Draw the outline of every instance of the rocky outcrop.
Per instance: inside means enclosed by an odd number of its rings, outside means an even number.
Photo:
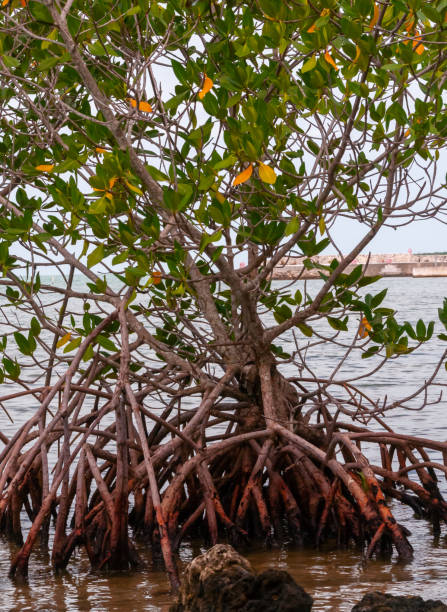
[[[352,612],[447,612],[447,606],[440,601],[429,600],[425,601],[420,597],[410,596],[395,596],[378,592],[370,592],[365,595],[359,604],[355,605],[352,609]]]
[[[208,551],[194,559],[187,567],[184,573],[177,603],[170,607],[170,612],[311,612],[313,600],[293,579],[286,571],[270,569],[256,575],[249,562],[240,555],[230,545],[216,545]]]
[[[302,589],[286,571],[271,569],[256,574],[249,562],[229,545],[216,545],[205,553],[195,558],[184,571],[177,603],[171,606],[169,612],[311,612],[313,601],[312,597]],[[416,596],[395,596],[379,592],[369,592],[352,608],[352,612],[447,612],[447,606],[440,601],[426,600]]]

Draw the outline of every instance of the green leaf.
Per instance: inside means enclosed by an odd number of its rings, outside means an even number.
[[[66,353],[70,352],[75,349],[79,347],[82,341],[82,337],[77,337],[66,345],[63,352]]]
[[[315,55],[314,55],[306,61],[303,65],[300,72],[304,73],[308,72],[312,70],[316,67],[317,63],[317,60]]]
[[[148,272],[137,267],[132,268],[128,267],[125,272],[125,281],[129,286],[133,287],[137,287],[140,281]]]
[[[96,339],[98,344],[103,348],[107,350],[115,353],[119,350],[113,342],[108,338],[100,334],[99,334]]]
[[[373,296],[371,300],[370,305],[371,308],[375,308],[381,304],[387,293],[388,289],[386,288],[380,292],[374,296]]]
[[[87,264],[89,268],[91,268],[98,263],[104,259],[104,245],[100,244],[88,255],[87,260]]]
[[[360,288],[376,282],[382,278],[379,276],[365,276],[361,278],[357,284],[358,287]]]
[[[95,41],[95,42],[88,45],[89,52],[93,55],[99,57],[107,55],[107,50],[106,50],[104,45],[99,41]]]
[[[86,362],[93,358],[94,354],[93,346],[90,344],[87,348],[83,356],[82,361],[85,362]]]
[[[338,331],[346,331],[348,330],[347,325],[347,317],[343,320],[328,316],[327,319],[330,326],[334,329]]]
[[[360,278],[363,270],[363,266],[360,264],[354,268],[346,278],[346,283],[345,281],[346,286],[349,286],[355,284]]]
[[[291,318],[292,316],[292,312],[290,308],[285,304],[281,304],[274,309],[274,317],[278,324],[279,324]]]
[[[93,201],[89,208],[89,213],[95,215],[101,215],[105,213],[108,205],[108,199],[105,197],[107,196],[103,196]]]
[[[146,168],[151,176],[155,181],[165,182],[169,182],[169,177],[160,170],[154,166],[146,165]]]
[[[422,340],[425,338],[426,334],[426,327],[424,322],[421,318],[417,321],[416,328],[416,332],[417,338],[418,340]]]
[[[421,9],[422,13],[432,21],[433,21],[439,25],[442,25],[443,20],[442,15],[440,11],[436,10],[436,7],[431,4],[426,3],[422,3]]]
[[[126,16],[130,16],[135,15],[141,12],[141,7],[138,5],[137,5],[130,8],[126,11],[124,15]]]
[[[222,236],[222,230],[218,230],[211,235],[204,233],[202,236],[199,249],[200,253],[203,253],[207,246],[212,243],[220,240]]]
[[[298,230],[300,226],[300,221],[298,217],[294,217],[287,223],[286,228],[284,234],[284,236],[288,236],[293,234],[298,231]]]
[[[6,55],[2,55],[1,57],[6,67],[11,68],[15,68],[19,66],[20,65],[20,61],[18,59],[11,56]]]
[[[58,64],[63,64],[67,63],[70,59],[70,55],[67,53],[63,53],[62,55],[49,57],[38,62],[37,69],[42,72],[50,69],[54,67]]]
[[[35,0],[30,0],[27,5],[28,9],[33,17],[38,21],[41,21],[45,23],[52,23],[51,15],[47,7],[40,2],[34,1]]]
[[[217,223],[219,224],[223,224],[225,220],[225,218],[221,207],[216,205],[212,205],[208,208],[208,212],[213,220]]]
[[[193,194],[193,188],[190,184],[182,183],[177,184],[177,191],[173,189],[167,187],[163,187],[163,197],[164,203],[168,209],[173,212],[179,212],[183,210],[188,204]]]
[[[48,49],[51,45],[57,38],[58,31],[57,28],[53,28],[53,30],[46,37],[47,40],[42,41],[41,45],[41,49],[44,50]]]
[[[39,336],[39,335],[41,331],[41,326],[39,322],[36,317],[32,317],[30,326],[32,332],[35,337]]]
[[[307,337],[311,337],[313,334],[313,330],[311,327],[304,323],[300,322],[301,323],[297,323],[296,325],[301,332]]]
[[[25,336],[19,332],[14,332],[14,337],[15,339],[20,352],[25,355],[31,355],[32,351],[29,343]]]
[[[397,123],[401,126],[405,126],[408,120],[406,113],[400,104],[396,100],[390,107],[386,113],[386,120],[388,124],[390,120],[395,119]]]
[[[19,364],[15,361],[13,361],[6,357],[4,357],[3,360],[3,365],[6,373],[12,380],[16,380],[20,377],[21,369]]]
[[[212,173],[212,175],[205,175],[205,174],[200,177],[198,188],[201,191],[208,191],[215,182],[215,177]]]
[[[226,102],[225,108],[230,108],[238,104],[241,99],[242,95],[239,93],[234,95],[233,95],[229,97],[227,104]]]
[[[226,168],[234,166],[236,164],[237,160],[236,156],[233,154],[229,155],[213,165],[213,168],[216,170],[226,169]]]

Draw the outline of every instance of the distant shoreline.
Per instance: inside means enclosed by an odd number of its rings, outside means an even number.
[[[348,265],[344,272],[348,274],[360,263],[364,268],[364,274],[368,276],[399,277],[447,277],[447,254],[423,254],[401,253],[399,254],[391,254],[359,255],[352,263]],[[320,278],[320,271],[325,275],[326,271],[315,268],[309,269],[302,264],[305,257],[289,257],[281,260],[273,273],[273,278],[277,280],[310,279]],[[335,259],[340,260],[340,257],[332,255],[324,255],[310,258],[313,263],[323,266],[327,266]]]

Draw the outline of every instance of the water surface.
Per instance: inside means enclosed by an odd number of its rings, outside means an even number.
[[[381,590],[395,594],[413,594],[433,599],[440,598],[447,602],[447,526],[443,527],[441,537],[435,539],[427,522],[413,518],[412,510],[393,504],[393,511],[398,521],[403,523],[413,532],[410,540],[415,549],[415,559],[410,563],[403,563],[394,558],[364,562],[356,549],[340,551],[333,550],[293,549],[253,550],[246,553],[253,566],[259,570],[274,567],[287,570],[315,599],[314,610],[349,611],[367,590]],[[102,575],[91,574],[85,554],[77,553],[65,574],[56,577],[52,572],[47,554],[36,549],[31,559],[28,584],[16,585],[7,578],[13,547],[6,541],[0,539],[0,610],[11,611],[139,611],[167,611],[171,601],[168,584],[162,569],[153,567],[149,551],[141,544],[139,549],[149,568],[140,572]],[[429,377],[444,348],[444,343],[435,338],[413,354],[394,360],[374,376],[361,382],[363,389],[376,399],[386,396],[391,400],[411,393]],[[396,309],[400,320],[437,319],[437,310],[447,292],[447,278],[415,279],[387,278],[366,290],[374,293],[385,287],[390,288],[385,305]],[[443,398],[419,411],[420,397],[409,403],[410,411],[400,408],[387,416],[388,423],[399,432],[447,441],[447,400]],[[22,399],[7,402],[14,424],[0,410],[0,427],[9,437],[19,424],[30,417],[37,405]],[[314,373],[327,374],[334,367],[341,349],[336,347],[323,350],[318,346],[309,351],[309,362]],[[353,355],[345,364],[340,375],[350,377],[363,372],[371,365],[371,360],[361,360]],[[181,549],[180,562],[185,563],[204,550],[201,546],[186,545]],[[443,367],[430,397],[433,402],[439,393],[446,390],[447,376]],[[284,339],[284,350],[293,350],[291,334]],[[310,294],[316,290],[319,281],[312,281],[307,283]],[[446,483],[441,481],[442,490],[447,494]],[[438,321],[436,332],[442,331]],[[7,393],[4,385],[0,393]]]

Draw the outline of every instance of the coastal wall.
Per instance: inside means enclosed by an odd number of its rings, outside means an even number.
[[[424,255],[405,254],[383,254],[367,256],[368,255],[360,255],[346,268],[345,273],[350,273],[359,263],[366,267],[363,272],[369,276],[398,277],[442,277],[447,276],[447,255],[434,254]],[[274,271],[273,279],[304,279],[319,278],[319,269],[307,270],[302,264],[303,258],[290,257],[282,259]],[[312,261],[321,265],[328,265],[335,257],[325,255],[312,258]]]

